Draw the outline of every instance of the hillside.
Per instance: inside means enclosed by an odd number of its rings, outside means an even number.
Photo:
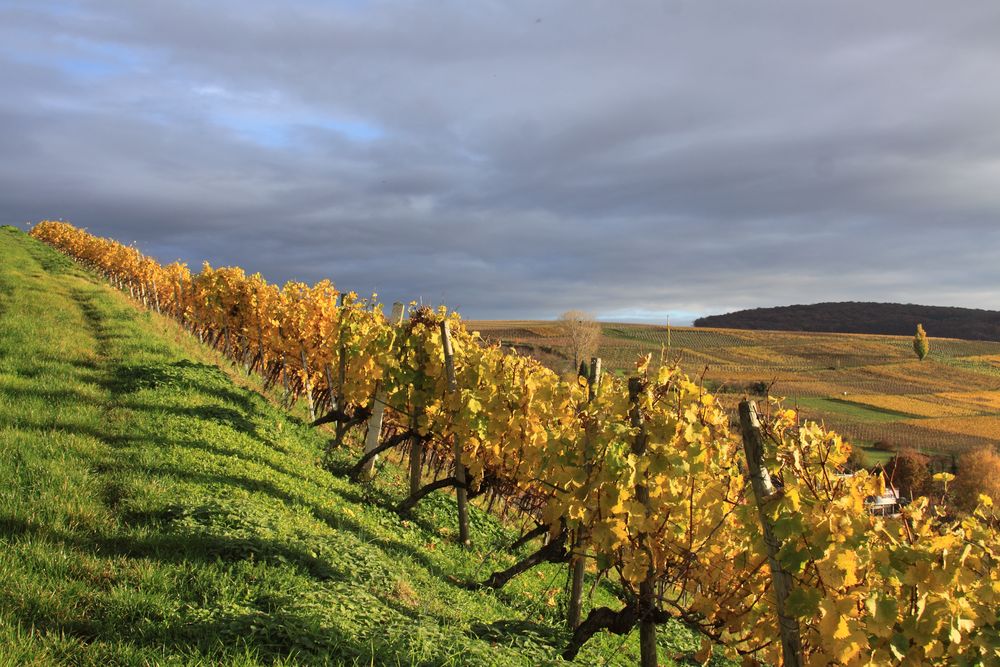
[[[771,394],[783,397],[805,417],[821,421],[868,449],[872,462],[884,459],[898,446],[910,445],[929,452],[951,454],[982,445],[1000,446],[1000,342],[931,338],[931,357],[919,363],[912,350],[912,335],[900,336],[696,328],[671,328],[638,324],[602,323],[603,335],[598,354],[612,371],[629,372],[642,353],[677,361],[686,372],[703,378],[705,384],[731,405],[745,395],[755,395],[770,387]],[[486,337],[534,355],[559,371],[569,371],[572,362],[566,360],[566,340],[557,323],[549,321],[482,321],[469,323]]]
[[[59,254],[11,228],[1,228],[0,239],[0,665],[165,665],[218,664],[539,665],[555,659],[566,642],[563,607],[567,568],[543,565],[496,594],[467,590],[462,584],[515,561],[503,548],[518,532],[475,506],[471,514],[477,542],[470,552],[453,542],[454,503],[447,493],[431,497],[406,521],[386,508],[405,495],[403,477],[392,463],[381,467],[376,485],[357,485],[321,467],[322,453],[329,435],[304,425],[302,407],[290,416],[259,392],[260,387],[169,320],[141,309]],[[602,634],[588,642],[578,664],[637,664],[637,632],[625,638]],[[659,635],[664,664],[693,653],[700,643],[678,626],[667,625]],[[613,604],[615,598],[600,585],[586,604]],[[332,454],[333,469],[357,457],[343,450]]]
[[[1000,312],[988,310],[908,304],[861,302],[832,302],[815,304],[753,309],[699,318],[693,324],[698,327],[785,331],[800,331],[897,335],[912,335],[918,323],[922,323],[929,333],[936,336],[959,339],[1000,341]]]

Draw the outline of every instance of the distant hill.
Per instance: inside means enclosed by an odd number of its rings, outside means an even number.
[[[922,323],[930,336],[975,340],[1000,340],[1000,311],[908,304],[863,302],[830,302],[814,304],[752,309],[700,318],[693,323],[697,327],[710,327],[743,329],[907,335],[913,334],[918,323]]]

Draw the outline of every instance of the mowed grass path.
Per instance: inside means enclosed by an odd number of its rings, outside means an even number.
[[[501,549],[514,535],[488,514],[474,511],[475,549],[468,553],[450,541],[455,506],[447,494],[431,496],[408,521],[385,509],[404,492],[397,468],[387,464],[372,486],[357,486],[320,467],[325,436],[279,410],[258,393],[233,382],[236,373],[167,320],[142,311],[61,256],[12,228],[0,228],[0,665],[375,664],[537,665],[554,662],[567,638],[562,622],[566,568],[549,565],[525,575],[499,594],[469,591],[459,585],[514,562]],[[580,655],[579,664],[637,664],[636,637],[601,636]],[[669,625],[660,633],[664,664],[689,656],[698,644],[686,631]],[[614,603],[602,584],[595,591],[592,604]],[[344,465],[357,454],[338,453]]]

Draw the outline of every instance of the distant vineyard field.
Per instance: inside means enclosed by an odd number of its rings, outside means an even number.
[[[807,418],[822,421],[867,447],[877,443],[884,448],[911,446],[933,453],[954,453],[986,444],[1000,447],[1000,342],[931,338],[931,357],[920,363],[914,356],[911,337],[903,336],[685,328],[633,324],[605,323],[599,354],[608,370],[627,372],[641,355],[650,353],[678,361],[686,372],[700,377],[723,397],[735,398],[770,385],[772,394],[786,397]],[[530,353],[557,371],[569,372],[571,364],[565,352],[567,342],[557,323],[541,321],[480,321],[468,323],[485,337]]]

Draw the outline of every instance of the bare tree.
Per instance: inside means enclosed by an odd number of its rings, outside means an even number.
[[[595,354],[600,343],[601,335],[601,327],[591,314],[577,310],[572,310],[563,313],[559,319],[559,324],[566,341],[567,351],[573,356],[573,369],[578,369],[582,360],[588,359]]]

